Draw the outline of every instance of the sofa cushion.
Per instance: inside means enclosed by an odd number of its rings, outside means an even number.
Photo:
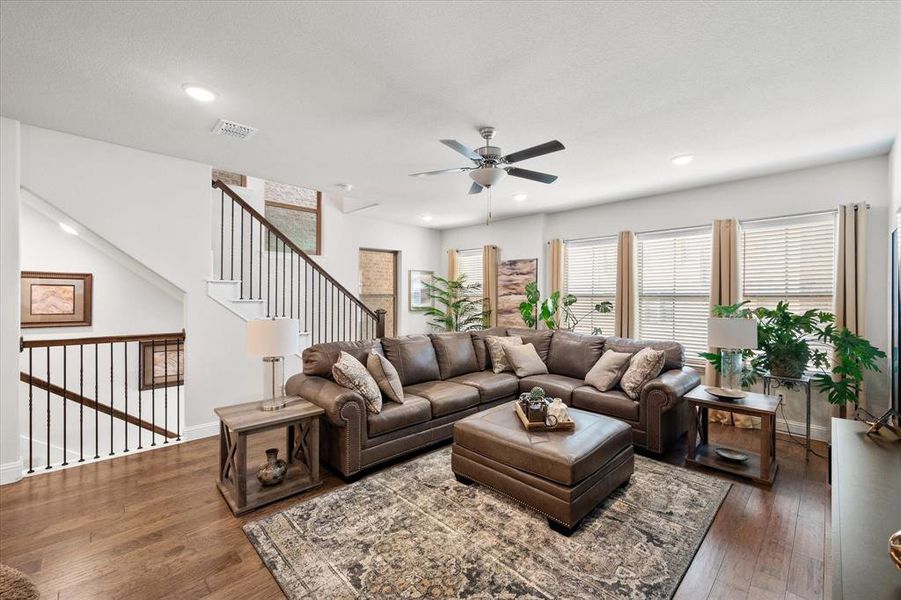
[[[339,359],[332,368],[332,372],[335,382],[344,387],[354,391],[364,398],[369,413],[379,413],[382,408],[382,397],[377,383],[364,365],[358,360],[346,352],[341,352]]]
[[[548,397],[553,398],[560,397],[566,405],[571,405],[572,395],[573,390],[584,385],[583,380],[555,374],[547,374],[526,377],[520,380],[519,387],[521,393],[528,392],[534,387],[541,387],[545,392]]]
[[[639,402],[631,399],[621,390],[600,391],[591,385],[587,385],[574,389],[572,397],[572,406],[599,414],[632,421],[639,422]]]
[[[484,403],[509,397],[516,396],[519,392],[519,379],[511,373],[504,373],[496,374],[491,371],[477,371],[453,378],[449,381],[466,385],[476,388],[480,395],[480,402]]]
[[[404,387],[405,394],[411,394],[425,398],[431,403],[431,414],[435,418],[479,405],[480,399],[479,391],[473,387],[454,382],[444,381],[430,381]]]
[[[341,351],[346,352],[362,363],[366,364],[368,353],[373,352],[384,354],[379,340],[367,340],[354,342],[333,342],[316,344],[305,349],[302,354],[304,375],[332,378],[332,368],[339,358]]]
[[[385,338],[381,340],[384,354],[394,366],[398,373],[402,384],[406,386],[426,381],[439,380],[440,376],[436,353],[430,338],[426,335],[410,335],[392,338]]]
[[[402,403],[404,401],[402,385],[398,374],[395,368],[387,358],[375,352],[372,352],[368,355],[366,365],[368,370],[375,380],[379,388],[385,397],[395,402]]]
[[[524,377],[534,375],[548,374],[548,370],[545,364],[541,359],[533,344],[506,346],[504,349],[507,362],[511,367],[517,377]]]
[[[550,372],[556,374],[576,378],[583,380],[587,373],[600,357],[604,348],[605,337],[580,334],[565,331],[555,330],[551,340],[547,364]]]
[[[631,358],[631,354],[612,351],[605,351],[600,358],[585,376],[585,382],[600,391],[607,391],[611,389],[618,383],[622,376],[628,368]]]
[[[367,415],[368,434],[370,438],[406,427],[425,422],[431,420],[431,403],[424,398],[412,395],[407,395],[403,404],[390,402],[384,404],[381,413]]]
[[[527,328],[508,328],[505,335],[512,336],[518,336],[523,340],[523,344],[532,344],[535,348],[542,361],[547,362],[553,331],[549,330],[538,330]]]
[[[478,364],[471,337],[468,332],[455,333],[429,334],[436,353],[441,379],[448,379],[463,374],[478,371]]]
[[[615,337],[606,338],[604,349],[633,354],[646,347],[652,348],[656,350],[662,350],[665,354],[664,370],[681,369],[684,365],[684,347],[676,341],[660,341],[644,340]]]
[[[665,360],[665,355],[663,351],[647,347],[633,355],[628,368],[620,380],[619,387],[632,399],[638,398],[642,388],[646,383],[661,373]]]
[[[471,331],[470,334],[477,360],[477,370],[484,370],[491,367],[489,353],[484,339],[489,336],[502,336],[506,335],[506,329],[502,327],[494,327],[485,330]]]
[[[505,337],[495,336],[488,336],[485,340],[488,350],[492,369],[494,373],[499,373],[508,371],[512,371],[512,367],[507,363],[504,346],[515,345],[522,345],[522,341],[520,337],[516,336]]]

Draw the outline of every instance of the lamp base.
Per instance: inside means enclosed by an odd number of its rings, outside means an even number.
[[[283,397],[278,398],[274,398],[267,400],[263,401],[261,405],[261,410],[266,411],[275,411],[283,409],[287,404],[287,398]]]
[[[267,411],[272,411],[284,408],[286,404],[284,385],[284,362],[283,357],[279,356],[263,357],[264,367],[263,373],[264,391],[264,397],[267,398],[261,405],[262,410]]]
[[[721,388],[726,391],[736,395],[742,394],[741,385],[741,379],[743,364],[743,356],[741,350],[731,349],[721,349],[720,353],[721,357]]]

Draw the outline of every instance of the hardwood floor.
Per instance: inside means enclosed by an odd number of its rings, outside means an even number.
[[[30,574],[45,598],[282,598],[281,591],[240,529],[243,524],[346,484],[326,471],[322,488],[259,510],[241,518],[233,517],[215,486],[219,440],[210,438],[158,450],[43,475],[0,487],[0,561]],[[805,462],[804,449],[780,438],[777,445],[780,468],[772,490],[727,477],[734,484],[676,594],[677,599],[752,598],[816,599],[830,596],[828,564],[830,516],[826,460],[812,456]],[[746,432],[711,424],[711,438],[751,449],[756,439]],[[250,443],[248,456],[261,456],[268,445],[279,445],[282,435]],[[662,458],[679,465],[686,455],[683,447]],[[817,444],[817,451],[825,455],[825,445]]]

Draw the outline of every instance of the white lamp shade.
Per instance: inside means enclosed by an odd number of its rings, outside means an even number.
[[[263,319],[247,321],[248,353],[253,356],[270,357],[297,354],[300,350],[300,342],[299,321],[295,319]]]
[[[494,167],[483,167],[469,171],[469,176],[480,185],[487,188],[494,186],[506,177],[507,173],[504,169]]]
[[[709,318],[708,323],[708,345],[715,347],[729,349],[757,349],[757,327],[755,319],[731,318]]]

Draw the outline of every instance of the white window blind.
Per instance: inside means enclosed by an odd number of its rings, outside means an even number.
[[[638,282],[638,327],[640,337],[647,339],[674,340],[685,346],[685,364],[701,367],[706,363],[697,353],[707,352],[707,321],[710,312],[709,307],[711,273],[712,227],[705,227],[641,234],[637,236]]]
[[[818,214],[741,222],[741,249],[742,291],[744,299],[749,300],[752,307],[774,308],[779,301],[786,300],[794,313],[814,309],[832,312],[834,302],[836,227],[836,212]]]
[[[482,286],[484,282],[483,271],[483,248],[478,248],[474,249],[460,250],[458,253],[458,275],[466,275],[466,284],[479,284],[480,287],[478,292],[468,294],[481,297],[482,293]]]
[[[577,319],[589,314],[575,328],[576,332],[591,334],[596,328],[600,328],[603,334],[609,336],[614,335],[614,313],[600,314],[593,311],[595,304],[605,301],[614,302],[616,289],[617,249],[617,236],[604,237],[574,241],[567,241],[565,245],[565,259],[564,288],[566,293],[575,295],[578,300],[571,308]]]

